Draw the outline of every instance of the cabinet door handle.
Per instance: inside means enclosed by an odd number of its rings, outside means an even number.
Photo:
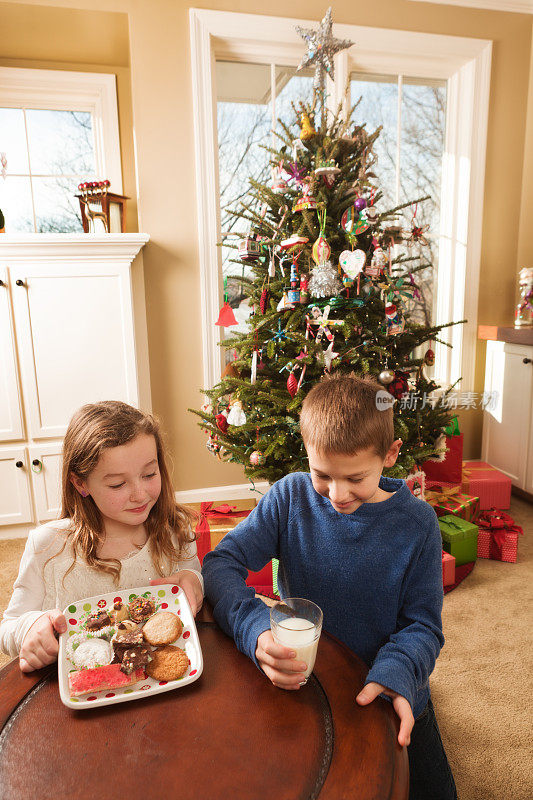
[[[530,358],[526,358],[528,357],[524,358],[523,359],[523,363],[526,364],[533,363],[533,360]]]
[[[42,461],[40,459],[36,458],[32,460],[32,471],[37,474],[38,474],[42,471],[43,467]]]
[[[25,285],[23,280],[19,279],[16,280],[16,285],[20,287],[24,286]]]
[[[22,461],[17,461],[15,465],[18,469],[23,468],[24,465]]]

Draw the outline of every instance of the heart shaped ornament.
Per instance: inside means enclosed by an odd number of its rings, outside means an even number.
[[[353,280],[361,273],[364,268],[366,259],[365,251],[357,249],[359,250],[350,251],[346,250],[342,252],[339,258],[339,263],[344,272]]]

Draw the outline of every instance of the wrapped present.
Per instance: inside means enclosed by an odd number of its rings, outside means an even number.
[[[478,526],[452,514],[450,514],[439,518],[438,522],[440,529],[443,542],[443,549],[456,559],[455,565],[458,567],[462,565],[476,560],[477,554]]]
[[[461,483],[463,493],[480,497],[480,509],[496,508],[503,509],[510,507],[511,487],[511,479],[503,473],[484,461],[467,461],[463,463],[462,479]]]
[[[418,470],[410,473],[405,479],[405,482],[413,495],[423,500],[425,499],[425,474],[422,470]]]
[[[468,495],[461,492],[461,487],[447,484],[440,484],[429,480],[426,484],[426,500],[434,509],[438,517],[444,516],[451,513],[456,515],[468,521],[474,522],[479,513],[480,507],[479,498]]]
[[[446,435],[445,439],[446,445],[446,452],[444,460],[426,460],[421,466],[426,476],[426,480],[448,483],[455,485],[460,485],[462,478],[463,440],[463,434]],[[466,492],[469,494],[477,494],[474,492]]]
[[[256,505],[255,497],[242,500],[233,500],[228,503],[222,503],[205,502],[187,504],[199,514],[199,520],[196,526],[198,556],[202,564],[205,554],[212,550],[218,545],[225,535],[234,529],[253,509]],[[273,597],[273,565],[270,561],[263,569],[258,572],[249,571],[246,583],[259,593]]]
[[[478,547],[478,557],[515,563],[517,559],[518,536],[523,534],[523,529],[515,523],[511,516],[497,509],[483,510],[477,521],[479,526]]]
[[[455,584],[455,557],[451,555],[443,549],[442,552],[442,560],[443,582],[443,586],[449,586]]]

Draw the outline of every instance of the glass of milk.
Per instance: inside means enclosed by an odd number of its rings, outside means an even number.
[[[296,659],[306,663],[305,682],[312,671],[315,663],[317,649],[322,627],[323,615],[322,610],[314,603],[302,598],[288,598],[274,604],[271,608],[270,613],[271,630],[274,640],[278,643],[291,648],[296,652]]]

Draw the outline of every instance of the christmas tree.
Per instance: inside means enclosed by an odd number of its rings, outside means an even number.
[[[318,31],[299,30],[309,47],[301,66],[315,65],[315,88],[313,104],[294,106],[293,124],[279,123],[279,147],[268,147],[273,176],[271,184],[250,179],[249,196],[232,212],[247,231],[238,243],[236,263],[248,262],[253,277],[238,276],[252,309],[247,330],[221,342],[221,347],[234,349],[235,358],[216,386],[204,391],[210,400],[197,413],[201,427],[209,433],[208,448],[224,460],[242,463],[248,478],[275,481],[290,472],[307,470],[307,458],[299,433],[299,414],[304,397],[325,372],[338,371],[374,376],[382,385],[384,397],[395,403],[395,435],[404,441],[398,461],[385,474],[402,478],[429,457],[443,452],[443,430],[451,418],[446,403],[434,401],[437,385],[426,373],[435,360],[432,347],[444,325],[429,327],[412,322],[418,292],[415,274],[431,266],[423,255],[426,228],[417,223],[416,210],[423,197],[387,210],[380,206],[381,193],[373,170],[373,146],[379,134],[351,122],[353,109],[346,115],[341,105],[334,115],[326,110],[326,74],[333,76],[333,54],[351,44],[331,37],[331,18],[329,10]],[[228,327],[235,322],[230,306],[225,302],[217,324]],[[413,208],[410,230],[402,229],[399,219],[403,208]],[[415,357],[416,349],[429,342],[425,355]]]

